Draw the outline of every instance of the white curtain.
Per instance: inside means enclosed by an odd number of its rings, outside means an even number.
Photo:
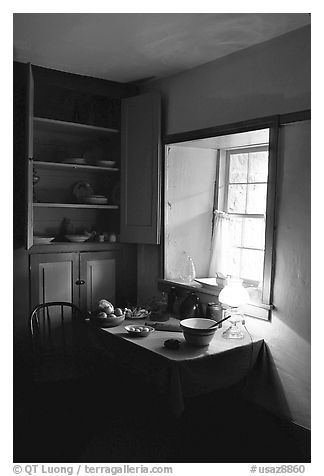
[[[215,210],[214,223],[212,236],[211,253],[211,257],[209,271],[209,277],[215,277],[216,273],[221,273],[226,277],[230,272],[230,251],[231,247],[230,230],[230,216],[226,213],[221,211]]]

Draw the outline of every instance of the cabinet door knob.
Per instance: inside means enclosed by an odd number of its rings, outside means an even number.
[[[84,285],[85,283],[85,281],[83,280],[78,280],[74,283],[77,285]]]

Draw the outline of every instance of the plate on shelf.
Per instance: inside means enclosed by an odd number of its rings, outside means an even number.
[[[71,164],[82,165],[87,165],[87,162],[85,158],[69,158],[65,160],[64,159],[63,163]]]
[[[79,203],[83,203],[87,197],[92,196],[94,194],[93,190],[91,186],[88,182],[82,181],[76,183],[73,188],[73,194],[76,199]]]
[[[55,238],[55,237],[36,236],[35,236],[33,238],[33,243],[36,244],[48,244],[52,242]]]
[[[116,161],[99,160],[96,163],[97,166],[105,167],[110,168],[114,167],[116,163]]]
[[[197,278],[193,281],[195,281],[202,285],[204,289],[205,288],[211,290],[215,290],[219,288],[219,287],[216,281],[216,278],[208,277],[210,278]]]
[[[108,202],[108,198],[104,196],[100,195],[92,195],[84,198],[84,203],[91,204],[107,204]]]
[[[76,235],[65,235],[66,238],[70,241],[76,243],[82,243],[86,241],[90,237],[87,235],[78,235],[74,234]]]

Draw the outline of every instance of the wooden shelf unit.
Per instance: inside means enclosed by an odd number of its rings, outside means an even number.
[[[27,248],[34,246],[33,235],[61,236],[65,221],[77,234],[85,231],[112,232],[119,234],[119,198],[118,194],[120,177],[120,115],[121,99],[127,91],[121,91],[115,96],[114,84],[111,93],[108,88],[100,94],[95,88],[83,90],[84,80],[74,77],[72,85],[63,73],[60,77],[60,84],[55,84],[55,77],[49,71],[47,79],[39,68],[29,67],[29,105],[28,180],[28,229]],[[108,200],[106,204],[75,203],[74,188],[78,182],[89,183],[94,194],[106,196]],[[115,161],[114,167],[108,167],[97,164],[100,160]],[[70,163],[66,160],[83,157],[86,164]]]

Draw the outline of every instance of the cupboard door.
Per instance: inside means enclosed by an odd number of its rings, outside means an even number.
[[[160,96],[155,94],[145,94],[122,100],[122,116],[121,173],[121,230],[120,234],[122,242],[156,244],[160,243],[160,184],[161,180],[160,161],[161,152],[160,137]]]
[[[117,272],[119,253],[115,251],[108,251],[106,252],[88,252],[80,253],[80,279],[86,282],[84,285],[80,286],[80,306],[83,311],[91,311],[95,309],[99,300],[102,299],[106,299],[116,305]]]
[[[54,301],[64,301],[73,303],[79,306],[79,287],[76,283],[79,276],[79,272],[78,253],[47,253],[45,254],[35,254],[30,256],[31,288],[31,309],[37,304]]]
[[[28,64],[27,95],[27,156],[26,165],[27,173],[26,171],[27,185],[26,189],[27,191],[26,203],[27,205],[27,219],[26,248],[29,249],[33,244],[33,120],[34,98],[34,85],[33,74],[31,64]]]

